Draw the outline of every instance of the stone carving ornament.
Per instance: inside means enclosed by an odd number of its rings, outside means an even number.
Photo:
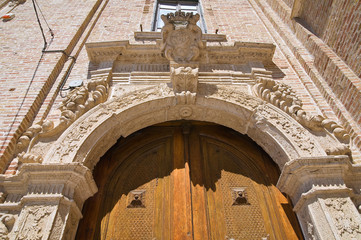
[[[161,34],[162,34],[162,38],[161,49],[167,59],[179,63],[185,63],[197,60],[200,54],[200,50],[204,47],[202,40],[202,31],[197,25],[197,23],[200,18],[199,14],[188,13],[177,11],[177,12],[161,16],[164,23]]]
[[[302,109],[302,101],[297,96],[290,86],[287,85],[266,77],[260,77],[256,79],[256,83],[253,88],[255,95],[281,109],[304,126],[311,130],[316,132],[327,131],[333,134],[342,144],[335,146],[331,146],[325,150],[328,155],[350,155],[351,153],[348,145],[350,141],[350,137],[344,129],[335,122],[320,115],[309,115],[306,111]]]
[[[19,240],[23,240],[30,239],[39,240],[43,238],[44,234],[44,229],[48,223],[48,219],[49,215],[53,212],[53,209],[46,206],[31,206],[27,208],[26,217],[23,227],[20,232],[21,232],[19,236],[18,237]]]
[[[39,156],[31,154],[30,151],[33,146],[39,138],[53,136],[58,134],[65,130],[72,123],[90,109],[99,104],[107,100],[109,88],[108,77],[103,77],[101,78],[92,79],[86,86],[77,87],[70,91],[67,96],[62,102],[59,108],[61,112],[60,121],[55,127],[53,121],[46,121],[41,123],[35,124],[26,130],[24,134],[17,140],[15,155],[21,163],[37,163],[42,162],[42,158]]]
[[[355,219],[353,215],[350,211],[351,207],[347,205],[349,204],[346,199],[338,198],[328,198],[324,202],[330,212],[336,226],[339,235],[344,239],[361,239],[361,226],[359,225],[359,221]]]
[[[196,95],[198,84],[198,68],[192,69],[194,68],[188,67],[179,67],[177,68],[171,67],[171,78],[173,89],[175,93],[177,99],[177,103],[180,104],[194,104],[195,102]]]
[[[8,240],[9,238],[8,236],[12,229],[15,222],[15,218],[13,215],[7,214],[2,214],[4,215],[0,215],[0,240]]]

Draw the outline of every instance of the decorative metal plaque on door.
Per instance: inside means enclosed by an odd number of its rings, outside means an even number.
[[[130,192],[128,198],[128,204],[127,208],[145,208],[144,202],[145,198],[145,190],[134,190]]]
[[[234,187],[236,188],[232,188],[232,194],[233,204],[231,205],[249,205],[247,197],[246,188],[247,187]]]

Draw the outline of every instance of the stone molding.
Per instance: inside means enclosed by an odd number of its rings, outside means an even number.
[[[17,175],[6,177],[4,175],[0,176],[0,180],[1,190],[4,196],[0,205],[0,230],[2,239],[73,239],[78,221],[82,216],[81,211],[84,201],[95,193],[97,189],[90,170],[80,164],[24,164],[21,168]],[[70,238],[61,238],[65,236]]]
[[[129,41],[95,42],[86,44],[87,53],[90,61],[96,64],[117,61],[127,63],[131,62],[162,63],[170,63],[161,53],[161,42],[160,40],[155,44],[134,45],[129,43]],[[263,43],[235,42],[233,46],[205,46],[200,52],[199,64],[232,64],[252,62],[271,62],[276,47],[273,44]]]
[[[161,84],[150,87],[143,87],[131,92],[119,95],[114,94],[112,98],[105,103],[94,108],[82,116],[68,128],[56,142],[51,143],[51,147],[44,159],[44,163],[49,163],[55,161],[64,163],[77,162],[82,162],[91,169],[96,163],[101,155],[114,144],[120,136],[124,137],[138,130],[151,125],[167,121],[186,119],[213,122],[232,128],[239,132],[248,135],[268,152],[282,168],[285,163],[293,159],[310,156],[326,156],[325,151],[317,141],[315,137],[289,116],[270,104],[265,104],[258,98],[250,95],[243,87],[233,88],[203,84],[199,84],[198,88],[197,99],[194,105],[177,104],[177,100],[174,91],[165,84]],[[36,148],[33,153],[36,154]]]
[[[357,239],[361,237],[361,217],[357,209],[360,203],[361,170],[360,166],[352,165],[347,156],[329,156],[320,158],[305,158],[299,159],[286,163],[278,182],[277,187],[283,192],[287,193],[291,198],[295,206],[294,210],[297,214],[301,224],[305,236],[309,239]]]
[[[264,100],[276,106],[292,117],[305,127],[314,132],[322,132],[325,134],[329,135],[329,139],[333,138],[335,144],[329,144],[329,141],[325,146],[327,155],[351,155],[351,151],[349,147],[350,141],[350,137],[342,126],[341,126],[335,122],[320,115],[311,115],[302,109],[302,102],[291,88],[291,87],[286,84],[276,81],[268,77],[256,77],[256,83],[253,87],[254,94]]]
[[[316,189],[319,191],[325,187],[334,186],[338,189],[344,189],[346,185],[347,181],[345,181],[352,171],[353,165],[351,164],[348,156],[325,156],[323,157],[317,157],[296,159],[286,163],[283,169],[280,177],[277,186],[281,191],[287,193],[292,199],[295,206],[303,198]],[[361,184],[361,179],[358,183]]]
[[[156,40],[162,39],[162,35],[161,32],[134,32],[134,38],[137,40],[147,41]],[[202,38],[200,38],[204,41],[211,42],[227,42],[227,40],[226,35],[222,34],[202,34]]]
[[[72,163],[70,164],[24,164],[20,169],[18,174],[13,176],[7,177],[0,175],[0,183],[2,188],[2,192],[6,194],[4,201],[0,206],[0,209],[9,208],[15,209],[17,208],[21,209],[21,205],[30,199],[45,199],[54,196],[62,196],[75,202],[80,210],[84,201],[95,193],[97,189],[91,173],[89,169],[77,163]]]

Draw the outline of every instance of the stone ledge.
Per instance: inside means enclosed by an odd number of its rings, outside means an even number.
[[[11,206],[28,197],[42,198],[49,195],[54,196],[59,195],[64,196],[70,200],[74,200],[80,209],[86,199],[95,194],[97,188],[89,169],[78,163],[73,163],[71,164],[24,164],[17,175],[10,176],[2,175],[0,177],[0,185],[7,196],[4,202],[5,205]]]
[[[316,186],[320,189],[326,190],[335,188],[340,189],[339,185],[342,188],[346,188],[354,191],[354,195],[358,193],[356,188],[360,185],[361,181],[360,174],[361,176],[361,169],[359,165],[352,165],[348,156],[338,155],[340,156],[323,156],[317,157],[296,159],[285,164],[278,182],[277,187],[283,192],[287,193],[292,199],[294,204],[297,204],[302,197],[303,193],[306,193],[310,191]]]
[[[162,38],[161,33],[162,32],[134,32],[134,36],[136,40],[140,40],[149,41],[153,40],[154,41]],[[227,42],[227,40],[226,35],[220,34],[202,34],[202,40],[205,40],[209,42]]]

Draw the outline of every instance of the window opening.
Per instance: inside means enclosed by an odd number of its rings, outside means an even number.
[[[151,30],[160,32],[164,24],[161,18],[161,15],[165,15],[169,13],[175,13],[175,12],[180,10],[187,13],[193,13],[194,15],[198,13],[200,15],[200,19],[197,24],[202,30],[202,32],[206,33],[206,31],[203,16],[200,5],[198,1],[175,1],[169,0],[167,1],[157,1],[157,5],[155,13],[153,28],[154,29]]]

